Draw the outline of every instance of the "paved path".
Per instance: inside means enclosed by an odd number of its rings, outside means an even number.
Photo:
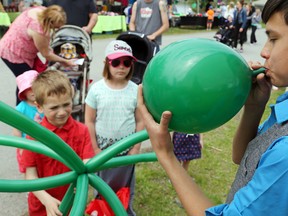
[[[26,193],[0,193],[0,216],[14,216],[23,214],[26,210]],[[17,169],[17,165],[15,157],[15,149],[3,146],[0,146],[0,179],[20,179],[22,178]],[[0,86],[0,100],[13,107],[15,103],[15,87],[16,85],[14,76],[4,64],[1,60],[0,62],[0,71],[1,75]],[[106,46],[110,41],[112,39],[93,40],[93,60],[91,65],[90,76],[95,82],[102,77],[102,72],[104,56],[104,51]],[[259,55],[261,48],[265,41],[266,37],[263,29],[261,29],[256,32],[259,44],[251,46],[247,44],[244,45],[244,50],[243,57],[247,60],[257,60],[263,63],[263,61]],[[180,35],[163,36],[163,47],[175,41],[197,37],[200,38],[206,38],[213,39],[215,32],[208,32],[204,31],[199,33]],[[12,128],[0,122],[0,135],[11,135]],[[143,148],[146,148],[150,146],[149,140],[143,143]],[[248,36],[250,36],[250,32],[248,32]]]

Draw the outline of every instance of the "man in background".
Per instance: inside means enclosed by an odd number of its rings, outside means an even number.
[[[92,31],[97,22],[98,17],[95,2],[92,0],[49,0],[51,1],[47,1],[48,5],[58,5],[62,7],[66,13],[67,17],[67,23],[65,24],[71,25],[75,25],[82,28],[85,31],[90,35],[92,34]]]
[[[169,29],[169,24],[167,8],[166,0],[137,0],[133,5],[132,9],[132,13],[129,25],[129,30],[134,31],[145,34],[149,40],[157,42],[158,48],[162,43],[162,34]]]

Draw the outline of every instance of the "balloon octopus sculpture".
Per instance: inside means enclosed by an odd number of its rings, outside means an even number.
[[[44,154],[61,162],[71,169],[72,171],[54,176],[32,180],[14,180],[0,179],[0,192],[28,192],[48,189],[68,184],[70,185],[63,199],[59,208],[63,215],[79,216],[84,214],[87,202],[89,184],[97,190],[105,199],[109,204],[111,208],[116,215],[127,215],[126,211],[118,198],[112,189],[99,177],[93,173],[101,170],[141,162],[148,162],[157,160],[154,153],[148,153],[136,155],[113,158],[114,156],[133,145],[149,138],[145,130],[134,134],[122,140],[98,154],[85,164],[82,161],[74,151],[60,138],[52,132],[26,117],[11,107],[0,101],[0,121],[10,125],[20,130],[39,141],[28,140],[22,138],[7,136],[0,136],[0,145],[27,149],[39,153]],[[73,191],[76,186],[76,193]]]

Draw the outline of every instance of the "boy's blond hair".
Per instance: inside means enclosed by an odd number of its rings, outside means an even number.
[[[54,95],[58,96],[67,94],[71,96],[71,101],[73,97],[73,94],[71,84],[68,77],[62,72],[57,70],[47,70],[47,71],[40,73],[34,81],[33,80],[32,87],[32,91],[33,91],[35,95],[35,99],[38,105],[42,106],[45,102],[45,99],[50,96]]]
[[[39,21],[42,26],[45,33],[50,33],[51,30],[55,31],[54,30],[55,25],[57,26],[61,26],[65,24],[67,20],[66,14],[63,8],[59,6],[55,5],[53,5],[48,7],[40,13],[39,12],[38,19]]]

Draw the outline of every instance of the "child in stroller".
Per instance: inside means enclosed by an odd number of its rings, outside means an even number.
[[[71,72],[75,72],[79,71],[79,65],[71,66],[64,66],[58,62],[57,62],[51,66],[50,65],[50,69],[55,70],[55,69],[59,70],[63,72],[67,72],[67,76],[69,76],[69,79],[74,89],[74,92],[73,105],[77,105],[81,102],[79,101],[80,97],[80,93],[79,84],[78,82],[79,76],[73,77],[71,76]],[[78,59],[78,55],[76,51],[76,46],[70,43],[65,43],[61,45],[60,50],[61,50],[59,54],[57,54],[63,58],[71,60],[76,60]]]
[[[233,39],[233,34],[234,30],[235,29],[231,28],[233,19],[232,16],[229,15],[226,20],[225,20],[223,25],[221,26],[220,27],[219,31],[217,31],[214,37],[216,40],[231,47],[232,47]]]
[[[72,25],[64,25],[56,32],[52,40],[51,45],[55,54],[71,59],[82,59],[84,60],[83,64],[68,68],[62,67],[56,63],[55,67],[61,71],[65,72],[75,90],[75,94],[73,103],[73,107],[72,116],[77,120],[84,122],[85,105],[84,101],[86,97],[88,86],[90,82],[89,77],[89,67],[92,60],[92,46],[90,37],[82,28]],[[53,63],[49,64],[53,66]]]

